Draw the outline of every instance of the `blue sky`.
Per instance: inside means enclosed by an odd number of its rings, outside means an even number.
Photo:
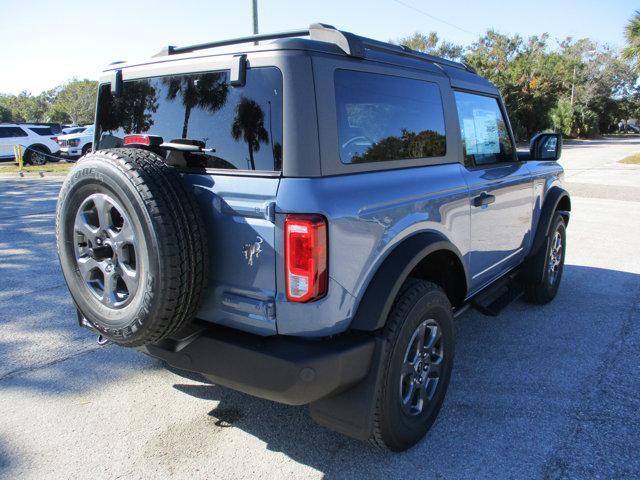
[[[16,93],[26,90],[36,93],[53,87],[73,77],[96,79],[101,68],[114,60],[130,60],[150,56],[166,44],[181,45],[251,34],[251,0],[220,1],[168,0],[145,1],[131,0],[91,1],[0,0],[0,16],[3,20],[0,32],[0,93]],[[259,0],[260,32],[267,32],[305,27],[314,22],[330,23],[339,28],[382,40],[403,36],[416,31],[435,31],[443,38],[463,44],[471,43],[490,27],[505,33],[518,33],[525,36],[547,31],[555,39],[567,36],[587,37],[619,47],[623,45],[623,27],[638,5],[626,0],[594,1],[539,0],[526,2],[427,0],[382,0],[370,1],[326,0],[310,2],[290,0]]]

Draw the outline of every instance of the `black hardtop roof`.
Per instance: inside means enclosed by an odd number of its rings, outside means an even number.
[[[447,75],[460,88],[479,89],[493,93],[497,90],[489,81],[480,76],[468,65],[413,50],[403,45],[397,45],[372,39],[336,29],[331,25],[316,23],[306,29],[255,35],[180,47],[170,46],[164,48],[154,56],[153,61],[158,62],[167,61],[170,57],[189,58],[187,54],[203,50],[210,50],[204,55],[233,54],[241,54],[265,51],[296,50],[346,56],[356,59],[363,59],[382,62],[402,67],[422,69],[433,71],[434,67]],[[134,65],[116,61],[105,70],[114,70]],[[258,44],[265,41],[271,42]]]

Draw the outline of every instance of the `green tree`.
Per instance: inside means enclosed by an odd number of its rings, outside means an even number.
[[[241,138],[247,143],[248,147],[250,169],[255,170],[254,152],[260,151],[260,144],[269,142],[268,133],[264,126],[264,112],[258,103],[245,97],[242,97],[236,107],[235,112],[235,116],[232,124],[231,133],[236,142]]]
[[[84,124],[93,123],[95,114],[97,91],[97,82],[87,79],[81,80],[73,79],[62,87],[56,96],[52,106],[54,112],[56,112],[56,118],[68,118],[75,124]],[[68,117],[65,117],[59,113],[62,112],[66,113]]]
[[[568,99],[561,99],[555,107],[551,110],[550,115],[553,124],[553,128],[566,136],[570,136],[573,132],[574,118],[574,111],[573,107]]]
[[[464,51],[464,47],[447,41],[441,40],[435,31],[426,35],[415,31],[412,35],[390,42],[396,44],[405,46],[416,51],[441,57],[452,60],[460,60]]]
[[[104,131],[112,132],[122,129],[125,134],[148,132],[154,123],[152,114],[156,112],[158,107],[158,100],[156,90],[149,80],[139,80],[127,84],[120,97],[112,96],[108,85],[102,87],[106,107],[99,109],[99,123]]]
[[[213,113],[223,107],[227,100],[228,90],[228,84],[226,80],[226,75],[222,73],[205,73],[207,74],[175,76],[167,77],[162,81],[167,87],[167,99],[173,100],[180,97],[185,108],[183,121],[182,138],[187,138],[189,121],[192,109],[197,107],[205,109]]]
[[[0,95],[0,105],[11,112],[12,121],[21,122],[41,122],[46,121],[47,113],[49,105],[46,99],[42,96],[33,96],[28,92],[24,91],[17,95]]]
[[[427,130],[420,132],[414,132],[402,128],[400,136],[388,136],[374,143],[364,153],[354,155],[351,161],[355,163],[383,161],[395,158],[421,158],[439,156],[444,155],[446,148],[446,137],[442,134],[431,130]]]
[[[0,105],[0,122],[11,122],[12,120],[11,110],[8,108],[2,105]]]
[[[481,75],[489,79],[501,92],[511,120],[514,132],[519,139],[529,139],[535,132],[549,128],[549,111],[557,101],[557,80],[555,74],[558,58],[548,53],[548,35],[533,36],[526,40],[518,35],[508,36],[489,29],[486,34],[468,48],[464,59]]]
[[[627,45],[623,52],[623,59],[633,62],[636,69],[640,69],[640,10],[638,10],[628,22],[624,32]]]

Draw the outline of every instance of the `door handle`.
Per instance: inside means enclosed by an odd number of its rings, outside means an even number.
[[[495,196],[487,193],[488,192],[482,192],[481,194],[473,199],[473,205],[476,207],[486,206],[495,202]]]

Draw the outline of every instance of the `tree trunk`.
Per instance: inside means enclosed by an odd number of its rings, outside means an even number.
[[[250,144],[248,144],[249,146],[249,152],[250,168],[251,170],[255,170],[255,165],[254,161],[253,150]]]
[[[185,109],[184,121],[183,123],[182,138],[187,138],[188,129],[188,125],[190,116],[191,108],[190,106],[186,106]]]

